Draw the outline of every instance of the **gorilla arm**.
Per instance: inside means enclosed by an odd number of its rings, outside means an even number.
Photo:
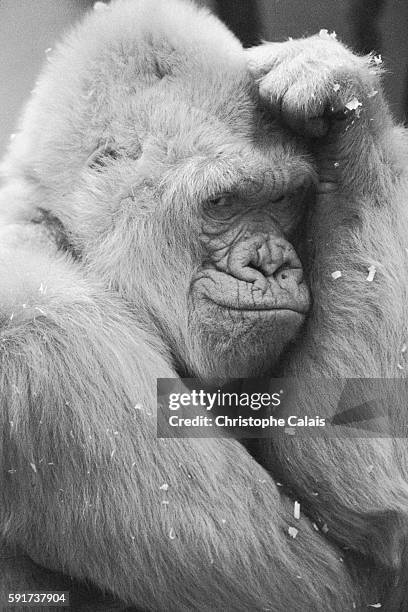
[[[39,564],[92,583],[143,609],[165,610],[252,609],[339,611],[360,599],[336,553],[305,519],[296,522],[298,536],[290,538],[287,530],[293,523],[293,504],[280,495],[272,480],[237,442],[224,440],[157,440],[154,416],[156,377],[174,377],[165,349],[140,329],[122,301],[85,278],[79,264],[41,248],[36,252],[18,245],[3,246],[1,256],[2,317],[1,348],[2,447],[0,500],[2,533],[7,545],[17,546]],[[9,584],[6,567],[2,586]]]
[[[406,377],[403,349],[407,336],[408,311],[407,223],[407,136],[393,122],[382,94],[378,71],[379,58],[358,58],[323,30],[318,37],[278,44],[268,44],[250,50],[250,66],[259,82],[261,97],[295,130],[308,137],[318,165],[319,177],[316,202],[307,230],[310,265],[310,283],[314,306],[303,340],[289,360],[285,373],[301,377]],[[397,461],[396,440],[349,440],[346,433],[340,438],[303,440],[286,436],[263,448],[274,471],[283,472],[288,482],[310,506],[312,514],[328,524],[329,534],[344,545],[374,557],[378,563],[393,568],[399,568],[407,534],[408,485],[403,477],[407,459],[406,447],[400,447]],[[393,397],[387,406],[397,426],[407,423],[406,406],[401,398]],[[316,402],[316,384],[302,380],[303,411],[308,415]],[[330,273],[341,270],[341,277],[334,280]],[[369,280],[369,269],[376,274]]]

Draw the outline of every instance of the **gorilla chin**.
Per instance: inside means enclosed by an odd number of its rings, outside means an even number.
[[[221,305],[205,297],[195,300],[195,308],[191,311],[189,336],[195,341],[189,352],[193,356],[191,370],[204,379],[222,378],[223,379],[261,376],[266,372],[271,372],[271,363],[274,368],[285,350],[299,336],[305,322],[307,307],[304,301],[304,312],[287,307],[262,308],[246,305],[232,306]]]
[[[212,307],[207,310],[209,325],[195,322],[190,329],[193,340],[191,353],[192,359],[190,367],[197,377],[206,380],[257,377],[271,371],[271,365],[275,366],[284,351],[300,332],[305,316],[294,311],[280,310],[261,312],[253,312],[224,310],[223,317],[218,313],[217,323],[211,326],[210,322]]]

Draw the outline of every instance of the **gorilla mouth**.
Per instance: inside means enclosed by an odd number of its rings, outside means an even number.
[[[220,271],[207,269],[204,274],[200,274],[195,280],[192,287],[195,299],[202,300],[217,307],[230,311],[234,311],[246,313],[262,313],[287,314],[291,313],[303,316],[310,310],[310,298],[308,288],[304,281],[283,287],[275,279],[266,279],[264,289],[253,283],[247,282]]]
[[[246,303],[232,304],[229,302],[220,302],[207,297],[207,301],[221,308],[232,311],[236,311],[248,313],[255,312],[275,313],[277,314],[294,313],[303,316],[307,315],[308,310],[307,306],[302,308],[293,306],[292,304],[281,304],[269,305],[267,304],[259,305],[251,303]]]

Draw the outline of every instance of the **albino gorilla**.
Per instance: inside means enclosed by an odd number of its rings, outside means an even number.
[[[186,375],[204,378],[284,374],[306,377],[301,396],[305,411],[317,402],[315,377],[404,377],[406,372],[405,351],[408,318],[407,143],[403,130],[394,125],[382,95],[376,58],[358,58],[323,30],[319,36],[243,50],[236,38],[211,14],[183,0],[118,0],[89,15],[51,55],[2,166],[0,271],[2,440],[0,459],[1,593],[10,592],[59,588],[71,590],[74,609],[111,610],[128,605],[144,610],[271,610],[275,612],[342,612],[380,603],[387,612],[407,610],[408,456],[405,440],[277,437],[260,443],[253,456],[237,441],[225,439],[156,439],[156,378]],[[392,397],[395,425],[406,424],[406,406]],[[295,499],[304,507],[296,537],[290,537]],[[369,266],[377,268],[373,282],[366,281]]]

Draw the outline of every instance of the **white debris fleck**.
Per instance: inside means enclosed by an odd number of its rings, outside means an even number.
[[[169,503],[169,501],[167,500],[163,500],[161,503],[162,505],[167,506]]]
[[[291,526],[291,527],[288,528],[288,532],[290,536],[294,539],[296,538],[299,532],[296,528]]]
[[[284,485],[280,482],[276,482],[276,486],[281,487]]]
[[[338,168],[340,166],[339,162],[334,162],[334,164],[333,164],[335,168]]]
[[[93,6],[93,10],[98,11],[104,11],[108,9],[108,7],[104,2],[98,1],[99,2],[95,2]]]
[[[337,37],[337,35],[335,31],[331,32],[331,33],[326,29],[321,29],[319,32],[319,37],[325,39],[336,39]]]
[[[45,50],[45,54],[49,54],[52,50],[52,48],[50,47],[46,49]]]
[[[13,141],[15,139],[16,135],[17,134],[14,133],[10,134],[9,139],[11,141]]]
[[[342,272],[338,270],[336,271],[335,271],[331,273],[331,277],[335,280],[336,280],[342,276]]]
[[[319,528],[316,523],[312,523],[312,525],[315,531],[319,531]]]
[[[12,321],[14,317],[14,312],[12,312],[12,313],[9,319],[11,320],[9,321]]]
[[[160,490],[167,491],[169,487],[170,486],[166,483],[164,483],[164,484],[160,486]]]
[[[368,607],[374,608],[378,608],[377,609],[382,607],[382,604],[380,603],[376,603],[374,604],[368,604]]]
[[[47,286],[45,285],[41,282],[40,284],[39,291],[41,294],[45,294],[47,290]]]
[[[169,532],[169,537],[172,541],[173,540],[176,538],[175,532],[173,528],[171,528]]]
[[[407,345],[408,344],[404,343],[401,349],[401,353],[404,354],[407,352]]]
[[[286,434],[291,435],[295,435],[296,431],[294,427],[285,427],[284,431],[285,431]]]
[[[371,464],[367,467],[367,472],[370,473],[372,473],[373,469],[374,471],[374,466],[375,465]]]
[[[295,501],[294,504],[294,518],[298,520],[300,519],[300,503],[297,501]]]
[[[115,453],[116,453],[116,449],[113,449],[111,453],[110,458],[112,459]]]
[[[336,92],[338,92],[340,89],[340,84],[338,83],[334,83],[333,87],[333,91]]]
[[[398,369],[402,371],[404,370],[404,367],[399,363],[398,362],[397,367]]]
[[[322,526],[322,528],[321,529],[323,533],[327,534],[329,530],[329,529],[326,523]]]
[[[17,470],[13,469],[12,469],[8,470],[9,475],[10,474],[13,474],[17,472]]]
[[[377,271],[375,266],[372,265],[368,267],[368,271],[369,273],[366,279],[368,282],[372,282],[373,281]]]
[[[143,408],[141,404],[140,403],[136,403],[134,407],[135,410],[143,410]]]
[[[378,91],[377,90],[373,90],[366,96],[369,98],[375,97],[378,93]]]
[[[226,524],[226,519],[221,519],[221,523],[224,524]]]
[[[382,64],[383,61],[382,58],[381,54],[379,54],[375,56],[374,55],[373,60],[374,62],[377,66]]]
[[[345,107],[349,110],[355,110],[362,106],[362,103],[355,97],[345,104]]]
[[[37,473],[37,468],[35,464],[34,463],[30,463],[30,466],[34,472],[35,473]]]

